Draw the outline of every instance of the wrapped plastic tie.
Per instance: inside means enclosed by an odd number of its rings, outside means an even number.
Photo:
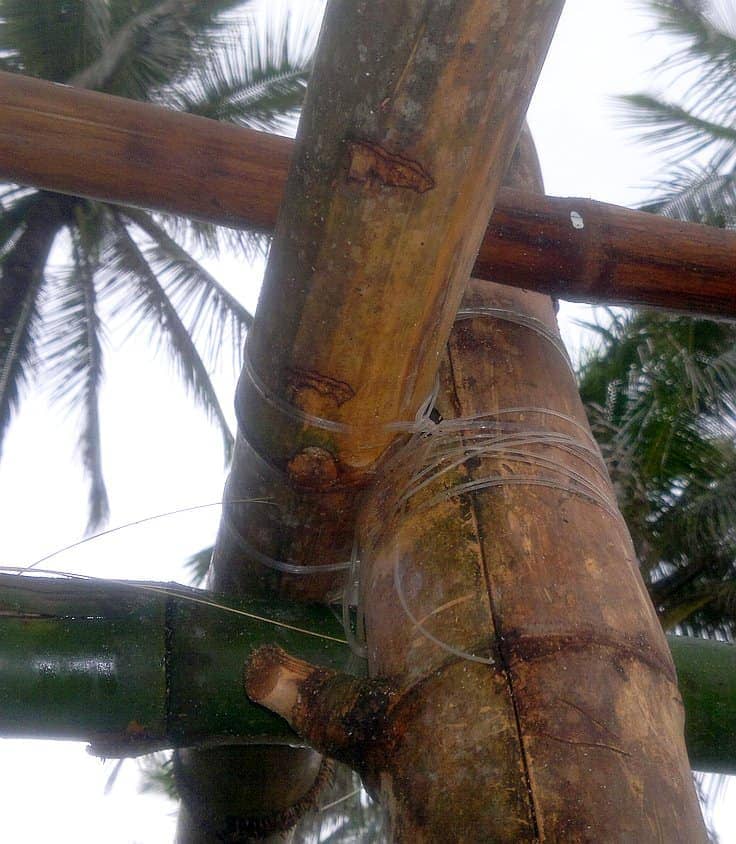
[[[414,512],[426,512],[445,500],[486,490],[512,486],[547,487],[574,496],[604,510],[610,517],[621,520],[600,450],[590,431],[579,421],[563,413],[543,407],[521,406],[436,422],[430,418],[439,388],[439,381],[413,419],[361,425],[327,419],[305,411],[273,393],[254,369],[246,344],[242,376],[264,403],[291,421],[339,435],[378,431],[407,436],[407,440],[381,465],[381,476],[369,495],[369,502],[380,496],[382,512],[373,534],[380,533],[393,523],[416,496],[469,464],[483,465],[486,474],[443,487],[416,506]],[[239,531],[227,507],[224,514],[225,526],[246,557],[283,574],[306,577],[345,570],[347,579],[340,597],[345,634],[355,654],[366,657],[363,629],[363,606],[360,597],[360,550],[356,536],[350,560],[320,565],[301,565],[273,558],[253,547]],[[456,321],[487,318],[514,323],[534,332],[556,349],[572,372],[572,365],[562,339],[537,318],[500,308],[480,307],[460,309]],[[394,567],[394,584],[401,606],[415,629],[450,654],[476,662],[491,664],[493,660],[453,646],[428,630],[408,605],[398,561]],[[262,468],[285,478],[285,473],[260,454],[249,444],[239,419],[238,437]],[[529,467],[529,472],[510,471],[509,464]],[[500,468],[489,471],[484,467],[491,460],[497,461]],[[371,546],[378,540],[369,530],[365,538]],[[580,467],[567,465],[571,457]],[[553,454],[565,455],[566,463]],[[354,625],[352,607],[356,609]]]

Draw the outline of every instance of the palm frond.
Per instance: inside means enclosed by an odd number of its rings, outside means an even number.
[[[131,11],[130,4],[115,3],[112,10],[114,29],[94,62],[78,68],[71,80],[71,84],[102,90],[136,99],[148,100],[155,90],[185,76],[210,56],[215,46],[212,36],[228,24],[219,19],[220,13],[238,5],[238,0],[147,0]],[[249,0],[239,0],[241,5]]]
[[[677,0],[650,0],[644,5],[656,15],[657,27],[654,33],[670,38],[671,43],[680,44],[679,48],[671,52],[658,68],[660,72],[674,70],[689,75],[690,91],[705,106],[723,99],[732,100],[736,94],[736,32],[733,21],[733,10],[729,3],[720,3],[715,0],[706,3]]]
[[[654,197],[642,206],[643,210],[686,221],[697,222],[722,228],[736,228],[736,171],[720,172],[709,165],[678,165],[671,168],[666,179],[661,179],[652,186]]]
[[[42,199],[26,208],[22,234],[12,238],[12,245],[3,252],[0,262],[0,447],[13,413],[17,407],[21,387],[30,377],[36,357],[36,343],[39,326],[38,304],[45,266],[56,235],[69,219],[70,200],[43,193]]]
[[[733,156],[733,146],[736,142],[736,130],[729,124],[718,122],[699,115],[680,105],[660,100],[649,94],[636,94],[620,97],[619,101],[623,106],[624,124],[644,130],[643,139],[664,152],[671,153],[672,160],[676,162],[696,156],[715,147],[719,151],[714,166],[725,166]]]
[[[71,409],[81,408],[82,420],[79,438],[79,448],[85,473],[89,482],[89,503],[87,533],[93,532],[105,522],[109,514],[109,505],[102,469],[99,405],[99,394],[103,373],[101,336],[102,328],[97,309],[97,300],[94,277],[97,266],[96,256],[88,252],[77,228],[73,233],[73,263],[62,278],[58,279],[51,300],[47,328],[48,340],[44,348],[53,400],[66,402]]]
[[[214,548],[212,545],[204,548],[192,555],[186,560],[185,565],[190,574],[190,585],[195,586],[201,586],[206,578],[209,568]]]
[[[161,285],[138,245],[131,236],[118,212],[112,211],[113,235],[108,250],[106,271],[111,279],[108,285],[109,292],[124,292],[117,309],[132,312],[137,325],[149,325],[156,333],[158,342],[166,347],[179,375],[197,402],[217,425],[222,435],[226,461],[232,456],[233,438],[206,368],[176,309]]]
[[[18,405],[21,387],[30,379],[36,360],[36,343],[39,324],[38,301],[40,286],[40,278],[35,280],[16,291],[10,289],[10,280],[3,271],[0,292],[0,457],[2,453],[3,441],[13,414]],[[7,258],[0,265],[4,269]]]
[[[141,794],[162,794],[173,800],[179,800],[179,795],[175,780],[173,769],[172,751],[162,751],[140,757],[137,761],[141,779],[139,790]]]
[[[670,44],[678,45],[656,69],[679,92],[675,101],[650,94],[637,94],[617,100],[624,111],[624,123],[642,131],[641,138],[664,153],[669,160],[664,177],[655,186],[655,198],[644,205],[646,210],[713,225],[730,226],[736,223],[733,213],[733,180],[736,164],[736,22],[731,3],[696,2],[689,0],[649,0],[643,5],[657,17],[657,28],[653,34],[670,36]]]
[[[168,102],[174,102],[179,109],[197,115],[259,129],[272,130],[284,128],[302,103],[310,71],[315,39],[313,26],[304,26],[294,35],[288,16],[278,29],[270,24],[263,32],[250,27],[244,37],[242,33],[224,42],[208,61],[200,63],[194,72],[178,85],[162,92],[160,96]]]
[[[193,250],[218,259],[223,253],[234,253],[243,257],[245,261],[252,261],[258,257],[263,258],[267,256],[271,240],[270,233],[249,230],[229,228],[205,221],[190,219],[168,214],[156,213],[154,218],[174,240],[188,250]]]
[[[13,70],[55,81],[64,81],[80,67],[84,66],[97,58],[108,35],[109,19],[109,3],[105,0],[33,0],[4,0],[0,6],[0,51]]]
[[[149,264],[164,283],[167,294],[180,314],[187,314],[187,329],[197,343],[206,344],[206,357],[211,366],[215,366],[223,349],[228,345],[232,348],[235,362],[239,364],[245,336],[253,321],[252,315],[203,267],[185,250],[170,237],[147,213],[127,208],[122,214],[137,226],[153,243],[144,251]]]
[[[0,256],[9,251],[22,232],[31,209],[43,201],[42,195],[38,193],[23,195],[4,208],[3,198],[0,198]]]

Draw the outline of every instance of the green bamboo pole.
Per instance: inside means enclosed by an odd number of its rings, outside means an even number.
[[[36,578],[0,575],[0,736],[83,740],[92,742],[94,752],[110,757],[133,756],[163,748],[249,743],[256,739],[292,744],[297,740],[284,721],[248,700],[243,688],[243,665],[252,651],[263,644],[276,644],[314,664],[358,674],[363,670],[345,645],[341,626],[330,610],[322,606],[254,599],[236,601],[174,584],[117,582]],[[736,774],[736,646],[707,640],[669,636],[668,641],[673,654],[686,711],[686,741],[692,766],[699,770]]]
[[[278,642],[318,664],[354,671],[340,625],[328,609],[269,600],[234,601],[174,584],[145,584],[19,577],[0,575],[0,736],[89,740],[95,752],[108,757],[135,756],[161,748],[248,742],[260,736],[274,742],[294,743],[296,739],[282,720],[248,700],[243,690],[243,665],[251,650],[264,643]]]
[[[736,775],[736,645],[687,637],[667,636],[678,674],[678,682],[686,713],[685,736],[691,766],[697,770]]]

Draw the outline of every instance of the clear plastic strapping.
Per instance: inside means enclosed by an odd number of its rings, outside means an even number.
[[[403,440],[381,464],[381,475],[363,508],[371,515],[361,523],[359,546],[357,534],[350,559],[328,564],[315,561],[303,565],[273,558],[252,545],[239,531],[231,513],[225,510],[225,523],[230,534],[248,558],[282,574],[307,577],[333,571],[347,574],[340,598],[346,635],[356,655],[366,656],[363,626],[361,552],[373,553],[408,513],[429,515],[447,501],[487,490],[513,486],[551,488],[605,511],[612,519],[621,519],[600,451],[588,428],[568,415],[543,407],[521,406],[435,423],[430,417],[436,398],[438,386],[412,419],[361,427],[315,416],[274,395],[254,368],[246,349],[243,374],[261,399],[278,414],[302,424],[337,434],[359,432],[404,435]],[[406,579],[419,577],[416,571],[405,572],[398,557],[392,571],[395,594],[411,629],[453,656],[481,663],[493,662],[491,655],[456,645],[451,635],[437,634],[437,620],[444,607],[420,615],[407,594]],[[572,370],[562,339],[538,319],[506,309],[482,307],[461,309],[456,319],[493,318],[518,324],[536,333],[548,342]],[[280,471],[246,442],[241,428],[238,435],[267,475]],[[469,609],[465,597],[447,602],[458,619]],[[429,617],[435,629],[429,630]]]

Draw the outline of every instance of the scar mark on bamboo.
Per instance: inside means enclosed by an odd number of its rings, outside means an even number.
[[[420,163],[398,153],[394,153],[373,142],[360,140],[349,140],[347,144],[350,156],[348,172],[348,180],[363,183],[371,183],[378,182],[389,187],[406,188],[421,194],[435,188],[435,181]]]
[[[290,478],[293,482],[307,488],[317,490],[326,490],[333,486],[339,478],[339,467],[334,455],[325,449],[313,446],[309,446],[300,451],[290,459],[287,465],[287,471]]]
[[[620,738],[605,724],[597,719],[582,707],[564,698],[559,698],[560,702],[577,711],[595,725],[615,738]]]
[[[324,375],[313,370],[304,370],[297,368],[291,368],[287,374],[287,388],[290,400],[299,406],[299,398],[301,393],[305,391],[312,391],[324,398],[331,399],[338,408],[355,395],[354,389],[347,383]]]
[[[592,742],[572,739],[556,735],[542,731],[535,731],[533,732],[527,732],[527,736],[546,738],[558,742],[574,746],[588,747],[608,750],[623,756],[630,758],[632,754],[616,746],[601,742]]]

